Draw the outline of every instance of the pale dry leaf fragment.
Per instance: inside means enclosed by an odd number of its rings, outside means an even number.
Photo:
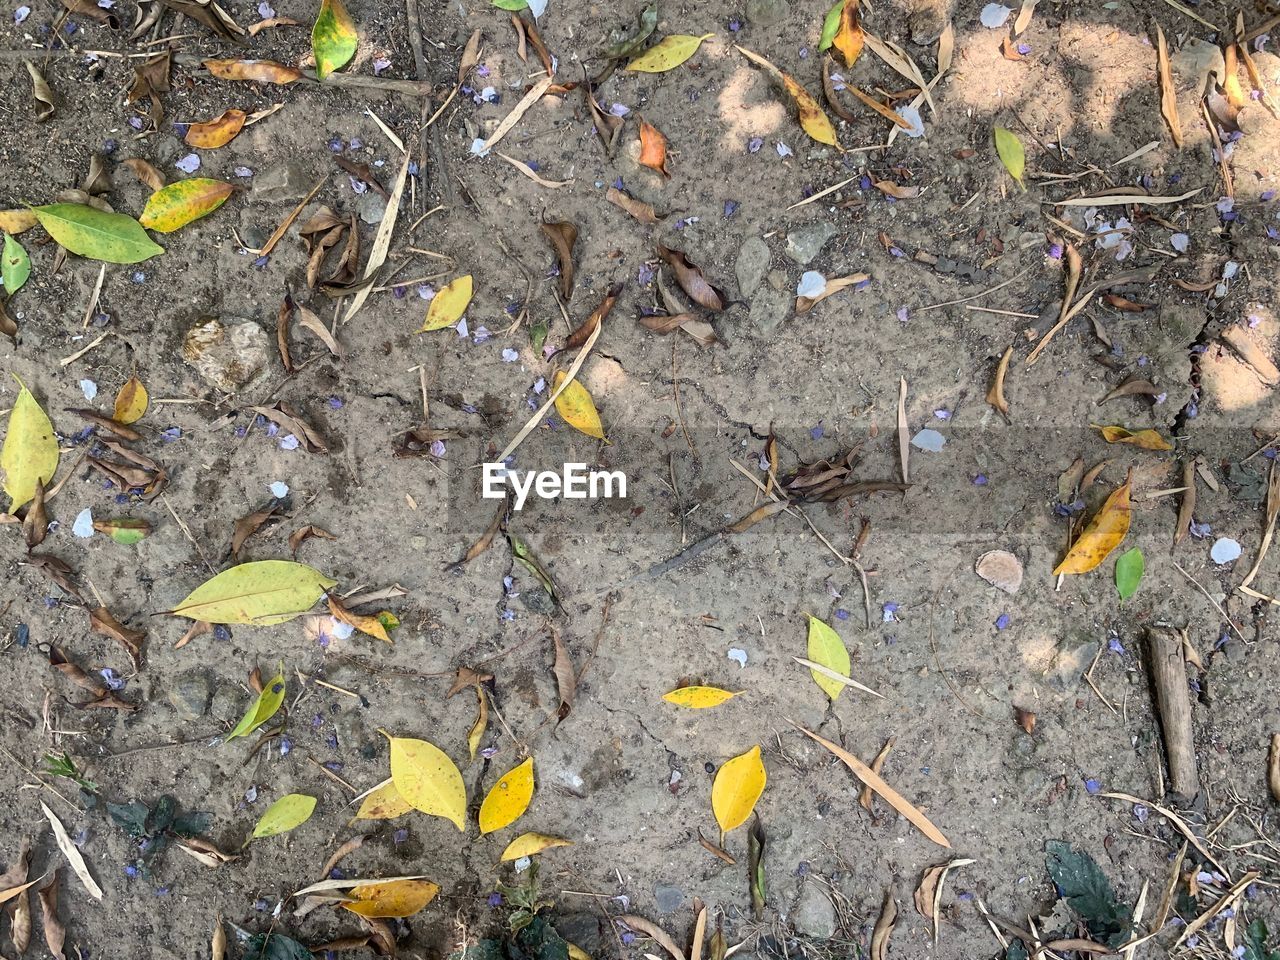
[[[54,98],[50,87],[38,68],[30,61],[23,61],[30,75],[33,87],[33,98],[41,105],[36,117],[36,122],[44,122],[52,117],[56,108]]]
[[[519,121],[522,117],[546,92],[553,82],[554,78],[548,75],[535,84],[530,90],[503,119],[488,139],[473,149],[474,154],[482,156],[493,148]]]
[[[1177,96],[1173,81],[1166,38],[1160,25],[1156,22],[1158,79],[1161,102],[1161,112],[1170,129],[1176,147],[1180,149],[1184,143],[1180,120],[1177,109]]]
[[[910,436],[905,409],[907,393],[907,383],[904,377],[900,377],[900,384],[897,413],[897,423],[900,461],[903,483],[909,483],[909,460]]]
[[[227,940],[221,914],[219,913],[215,919],[213,932],[211,940],[211,960],[225,960]]]
[[[888,953],[889,941],[894,931],[898,917],[898,907],[891,887],[886,890],[883,900],[880,913],[873,929],[870,945],[870,952],[871,960],[888,960]]]
[[[896,742],[896,737],[889,737],[882,746],[870,765],[872,771],[879,775],[888,756]],[[859,793],[859,805],[869,812],[873,812],[873,799],[874,793],[870,787],[864,783]]]
[[[673,960],[685,960],[685,955],[666,931],[642,917],[630,914],[624,914],[617,918],[632,929],[652,939],[666,950]]]
[[[342,349],[330,331],[315,313],[305,306],[297,304],[298,324],[312,333],[323,343],[333,356],[340,357],[344,354]]]
[[[992,384],[986,396],[986,402],[995,408],[1008,419],[1009,409],[1007,400],[1004,394],[1004,384],[1008,369],[1013,353],[1013,347],[1009,346],[1004,353],[996,369]]]
[[[993,550],[983,554],[978,558],[975,568],[976,574],[994,586],[1010,594],[1016,594],[1021,585],[1023,577],[1023,567],[1016,555],[1004,550]]]
[[[363,276],[364,280],[370,280],[386,260],[398,215],[400,201],[404,188],[412,155],[406,152],[380,224],[370,251]],[[363,305],[373,289],[373,283],[366,283],[356,294],[351,305],[343,317],[343,324],[347,324]]]
[[[57,845],[90,895],[100,901],[103,897],[103,892],[92,876],[83,857],[67,832],[63,824],[47,805],[41,802],[41,808],[52,827]]]
[[[932,85],[926,82],[919,68],[911,57],[898,45],[881,39],[870,33],[864,31],[864,43],[895,71],[918,86],[931,112],[936,116],[937,110],[930,93]],[[940,74],[942,73],[940,57]]]
[[[606,192],[606,200],[623,210],[637,220],[647,224],[656,224],[660,219],[652,205],[637,199],[611,185]]]
[[[542,186],[553,189],[557,189],[574,183],[572,179],[561,181],[553,181],[543,178],[528,165],[497,150],[497,155],[511,165],[518,171],[530,179]]]
[[[940,905],[941,897],[947,874],[954,868],[974,864],[974,860],[967,858],[957,858],[942,864],[935,865],[927,868],[913,896],[915,907],[920,914],[932,922],[934,946],[938,943]]]

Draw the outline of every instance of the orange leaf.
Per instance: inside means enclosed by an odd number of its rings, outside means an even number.
[[[336,619],[354,628],[360,632],[373,637],[387,643],[394,643],[385,627],[377,617],[359,614],[349,610],[334,594],[329,594],[327,599],[331,614]]]
[[[227,110],[220,116],[212,120],[191,124],[184,138],[186,143],[197,148],[211,149],[223,146],[236,137],[245,125],[246,115],[244,111],[232,108]]]
[[[1134,432],[1120,426],[1103,426],[1093,425],[1108,443],[1121,443],[1133,445],[1145,450],[1158,451],[1165,451],[1172,450],[1173,446],[1157,431],[1153,429],[1145,429]]]
[[[638,161],[641,165],[654,169],[667,177],[672,176],[667,166],[667,142],[664,136],[658,129],[641,118],[640,129],[640,139],[641,149]]]
[[[841,12],[840,24],[831,45],[837,50],[846,67],[852,67],[862,51],[864,40],[858,9],[858,0],[846,0]]]
[[[271,60],[251,60],[212,59],[203,61],[203,65],[217,79],[265,82],[280,84],[289,84],[302,78],[302,71]]]
[[[1122,543],[1129,529],[1131,518],[1131,476],[1124,484],[1112,493],[1068,551],[1063,560],[1053,572],[1054,576],[1061,574],[1083,574],[1095,569],[1114,550]]]

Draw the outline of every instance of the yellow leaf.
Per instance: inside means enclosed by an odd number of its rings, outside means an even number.
[[[172,183],[155,192],[148,200],[138,222],[144,227],[163,233],[170,233],[217,210],[237,189],[231,184],[211,178],[190,178]]]
[[[529,807],[534,791],[533,758],[530,757],[503,776],[486,795],[479,812],[479,826],[482,834],[487,834],[508,826],[517,820]]]
[[[846,68],[852,67],[861,53],[864,43],[864,37],[858,12],[858,0],[846,0],[841,11],[839,28],[831,43],[839,53]]]
[[[694,54],[705,40],[711,38],[715,34],[707,34],[702,36],[680,35],[668,36],[628,63],[626,70],[654,73],[668,71],[682,64]]]
[[[842,675],[850,675],[851,663],[849,653],[842,639],[828,624],[810,615],[808,635],[808,659]],[[818,671],[810,670],[813,679],[832,701],[836,700],[846,685]]]
[[[205,149],[213,149],[223,146],[235,138],[244,127],[247,117],[244,111],[232,108],[227,110],[220,116],[212,120],[190,124],[184,137],[185,142],[194,147]]]
[[[548,849],[572,845],[573,841],[545,834],[535,833],[527,833],[518,837],[509,844],[501,855],[501,861],[507,862],[535,855]]]
[[[767,72],[775,81],[783,87],[795,103],[802,128],[810,137],[816,141],[839,148],[834,127],[829,119],[817,102],[800,83],[763,57],[738,45],[736,49]]]
[[[35,226],[38,221],[34,213],[29,208],[19,210],[0,210],[0,229],[8,233],[17,235]]]
[[[306,612],[322,594],[337,583],[313,568],[293,561],[266,560],[246,563],[228,568],[195,589],[175,608],[167,613],[208,623],[223,624],[236,623],[262,626],[286,622]]]
[[[1025,167],[1025,152],[1022,144],[1015,134],[1005,128],[997,126],[994,130],[994,139],[998,155],[1009,173],[1019,184],[1024,191],[1023,178]]]
[[[591,437],[606,440],[598,412],[588,391],[575,378],[556,399],[555,406],[557,412],[570,426]],[[564,371],[557,371],[554,381],[554,388],[558,391],[565,378]]]
[[[455,279],[439,291],[431,301],[428,310],[424,324],[417,332],[422,333],[444,328],[456,324],[468,307],[473,294],[473,280],[470,274]]]
[[[477,693],[478,701],[478,713],[477,718],[468,734],[468,743],[470,758],[474,763],[478,749],[487,727],[489,709],[485,692],[480,685],[476,684],[475,688]]]
[[[663,699],[678,706],[696,709],[703,709],[715,707],[728,701],[741,693],[728,691],[715,687],[694,685],[675,689],[664,695]]]
[[[327,599],[331,614],[335,619],[352,627],[360,632],[390,644],[394,643],[387,630],[378,616],[360,614],[348,609],[337,598],[330,594]]]
[[[37,484],[48,484],[55,474],[59,460],[59,448],[51,422],[31,392],[18,380],[20,391],[10,414],[3,447],[0,451],[0,472],[4,472],[3,490],[12,498],[8,509],[10,514],[34,498]]]
[[[1165,451],[1172,450],[1173,446],[1163,438],[1159,432],[1153,429],[1145,429],[1134,432],[1119,426],[1103,426],[1093,425],[1108,443],[1120,443],[1133,445],[1145,450],[1158,451]]]
[[[149,399],[148,393],[142,382],[134,374],[123,386],[119,392],[115,401],[114,412],[114,419],[125,424],[131,424],[139,420],[145,413],[148,407]]]
[[[389,778],[369,792],[364,798],[354,820],[380,820],[397,818],[413,809],[412,805],[401,797],[392,779]]]
[[[289,831],[306,822],[314,811],[317,801],[315,797],[298,794],[290,794],[279,799],[268,808],[255,826],[252,835],[255,839],[265,838]]]
[[[381,883],[361,884],[350,891],[353,900],[340,904],[344,908],[365,918],[404,918],[419,912],[437,896],[441,887],[432,882],[423,880],[397,880]]]
[[[466,793],[464,782],[458,768],[446,754],[430,742],[407,738],[394,738],[384,732],[390,743],[390,756],[392,779],[399,795],[415,809],[453,822],[460,831],[465,831]]]
[[[569,960],[592,960],[589,954],[572,942],[567,942],[568,956]]]
[[[250,734],[278,712],[285,697],[285,681],[281,664],[276,676],[266,683],[258,697],[236,726],[226,737],[226,742]]]
[[[767,777],[758,744],[747,752],[724,763],[716,774],[712,791],[712,808],[723,835],[744,823],[750,816],[766,785]]]
[[[1127,479],[1125,483],[1112,493],[1069,550],[1063,560],[1053,572],[1054,577],[1060,574],[1082,574],[1093,570],[1114,550],[1122,543],[1129,529],[1131,517],[1131,479]]]

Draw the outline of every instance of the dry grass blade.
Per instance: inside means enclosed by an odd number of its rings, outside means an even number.
[[[1004,394],[1004,383],[1014,348],[1010,346],[1006,350],[998,364],[992,384],[986,396],[986,402],[997,409],[1001,414],[1008,418],[1009,410],[1008,404]]]
[[[499,157],[507,162],[522,174],[542,186],[553,189],[558,189],[572,183],[573,179],[562,181],[552,181],[541,177],[527,164],[513,158],[501,152],[496,152]]]
[[[690,960],[701,960],[705,941],[707,914],[707,908],[703,907],[698,911],[690,954]]]
[[[1270,469],[1264,526],[1264,532],[1254,564],[1241,583],[1240,587],[1247,587],[1253,582],[1270,547],[1274,533],[1277,515],[1280,511],[1280,474],[1273,459]]]
[[[1175,196],[1166,196],[1139,194],[1111,194],[1096,196],[1074,198],[1062,201],[1045,201],[1051,205],[1058,206],[1118,206],[1135,204],[1156,205],[1174,204],[1191,198],[1203,192],[1203,187]]]
[[[859,179],[860,174],[857,174],[839,182],[787,207],[787,211],[815,202],[842,188],[855,180]]]
[[[937,110],[930,93],[931,85],[924,78],[919,68],[901,47],[883,40],[864,30],[864,41],[884,62],[906,79],[918,85],[924,98],[932,113],[936,115]],[[940,61],[939,76],[943,72]]]
[[[386,260],[395,226],[411,158],[406,152],[383,216],[370,251],[363,276],[364,280],[369,281]],[[356,294],[351,305],[343,317],[343,324],[348,323],[364,304],[372,290],[372,284],[366,283]]]
[[[1230,877],[1230,873],[1208,850],[1204,844],[1195,834],[1184,820],[1172,811],[1151,801],[1144,800],[1129,794],[1117,792],[1105,792],[1098,795],[1106,798],[1117,799],[1133,804],[1143,805],[1165,817],[1187,840],[1197,851],[1225,877]]]
[[[951,845],[943,833],[916,807],[899,794],[867,765],[844,749],[788,719],[788,723],[826,748],[839,759],[865,784],[869,786],[896,810],[907,819],[928,838],[941,846],[950,849]]]
[[[905,408],[907,392],[907,383],[904,377],[900,377],[900,386],[897,413],[897,420],[898,440],[901,470],[904,483],[909,483],[909,445],[910,441]]]
[[[661,928],[642,917],[630,914],[624,914],[617,918],[636,931],[649,937],[665,949],[674,960],[686,960],[684,952],[679,948],[668,934]]]
[[[793,660],[804,667],[817,672],[837,682],[850,686],[881,699],[887,699],[884,695],[852,679],[814,661],[804,658],[793,656]]]
[[[57,845],[90,895],[100,901],[103,897],[103,892],[90,873],[82,855],[70,837],[61,821],[42,801],[41,808],[53,830]]]
[[[1177,109],[1177,96],[1173,81],[1167,43],[1162,27],[1156,22],[1158,83],[1159,83],[1162,115],[1168,124],[1176,147],[1181,148],[1183,144],[1183,135]]]
[[[477,153],[482,155],[492,149],[519,121],[522,117],[546,92],[553,82],[554,78],[548,75],[534,85],[524,97],[500,123],[491,136],[478,148]]]

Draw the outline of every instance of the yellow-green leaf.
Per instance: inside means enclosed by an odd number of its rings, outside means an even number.
[[[392,779],[388,778],[365,796],[354,818],[358,820],[379,820],[396,818],[414,809],[399,793]]]
[[[296,794],[289,794],[274,802],[265,812],[254,827],[252,838],[259,839],[277,835],[291,830],[306,822],[312,816],[318,800],[308,795]]]
[[[1015,134],[1007,129],[997,126],[994,130],[994,139],[997,152],[1005,168],[1024,190],[1023,178],[1025,169],[1025,152],[1022,144]]]
[[[93,520],[93,529],[108,536],[115,542],[122,545],[134,545],[146,537],[151,531],[151,524],[144,519],[132,518]]]
[[[626,70],[654,73],[669,71],[687,61],[698,49],[705,40],[711,38],[715,34],[707,34],[702,36],[680,35],[668,36],[628,63]]]
[[[724,763],[717,772],[712,789],[712,808],[723,835],[744,823],[750,816],[766,785],[767,775],[761,756],[760,748],[757,744],[750,750]]]
[[[71,252],[88,258],[112,263],[129,264],[140,262],[165,251],[152,240],[138,222],[123,214],[106,212],[87,205],[72,203],[57,203],[33,209],[40,223],[54,240]]]
[[[344,908],[365,918],[403,918],[418,913],[439,894],[440,887],[431,881],[421,880],[395,880],[386,882],[362,884],[351,889],[350,894],[354,899],[340,904]]]
[[[591,437],[606,440],[600,417],[590,394],[575,378],[556,398],[555,405],[557,412],[570,426]],[[565,378],[564,371],[557,371],[554,380],[554,388],[558,391]]]
[[[502,777],[488,792],[479,811],[479,825],[482,835],[494,832],[512,824],[528,809],[534,792],[533,758],[529,757]]]
[[[1103,426],[1093,425],[1108,443],[1119,443],[1132,445],[1149,451],[1165,451],[1172,450],[1173,446],[1157,431],[1149,428],[1137,431],[1132,431],[1119,426]]]
[[[791,97],[797,108],[799,122],[806,134],[816,141],[839,148],[834,126],[817,102],[800,83],[762,56],[737,45],[739,52],[766,71],[787,93]]]
[[[675,689],[662,696],[664,700],[676,705],[694,709],[703,709],[715,707],[726,702],[741,692],[732,692],[709,686],[692,685]]]
[[[808,637],[808,659],[842,675],[849,676],[851,667],[850,655],[842,639],[829,625],[809,614]],[[810,670],[813,679],[832,701],[836,700],[846,685],[818,671]]]
[[[51,422],[31,392],[18,380],[20,390],[10,414],[3,447],[0,451],[0,472],[4,472],[3,490],[12,498],[8,510],[10,514],[34,498],[37,484],[48,484],[55,474],[59,460],[59,449]]]
[[[415,809],[453,822],[460,831],[465,831],[466,796],[464,781],[456,765],[443,751],[430,742],[408,738],[395,738],[387,735],[390,743],[390,760],[392,779],[399,795]]]
[[[473,280],[470,274],[455,279],[439,291],[430,303],[424,324],[417,332],[422,333],[444,328],[456,324],[466,310],[471,300],[473,292]]]
[[[1074,543],[1063,560],[1053,572],[1054,577],[1060,574],[1083,574],[1095,569],[1114,550],[1122,543],[1129,529],[1131,518],[1131,481],[1127,479],[1125,483],[1111,494]]]
[[[6,297],[11,297],[26,283],[31,271],[31,264],[28,254],[21,244],[6,232],[4,236],[3,252],[0,256],[0,278],[3,282]]]
[[[357,47],[358,38],[355,26],[341,0],[323,0],[312,34],[312,47],[316,63],[317,76],[322,81],[330,73],[346,65],[353,57]]]
[[[337,583],[310,566],[292,561],[266,560],[241,564],[223,571],[194,590],[175,608],[167,613],[215,624],[273,625],[293,619],[309,610],[320,596]]]
[[[114,406],[114,419],[121,423],[131,424],[139,420],[146,412],[149,402],[149,395],[143,383],[134,375],[123,385],[116,398]]]
[[[526,833],[516,838],[506,847],[501,856],[501,862],[507,862],[535,855],[548,849],[572,845],[574,841],[545,834],[535,833]]]
[[[142,226],[163,233],[170,233],[218,209],[237,189],[231,184],[211,178],[190,178],[170,184],[155,192],[148,200],[139,221]]]
[[[226,741],[249,735],[277,713],[285,698],[286,686],[282,666],[276,676],[265,684],[262,691],[232,731],[226,736]]]

